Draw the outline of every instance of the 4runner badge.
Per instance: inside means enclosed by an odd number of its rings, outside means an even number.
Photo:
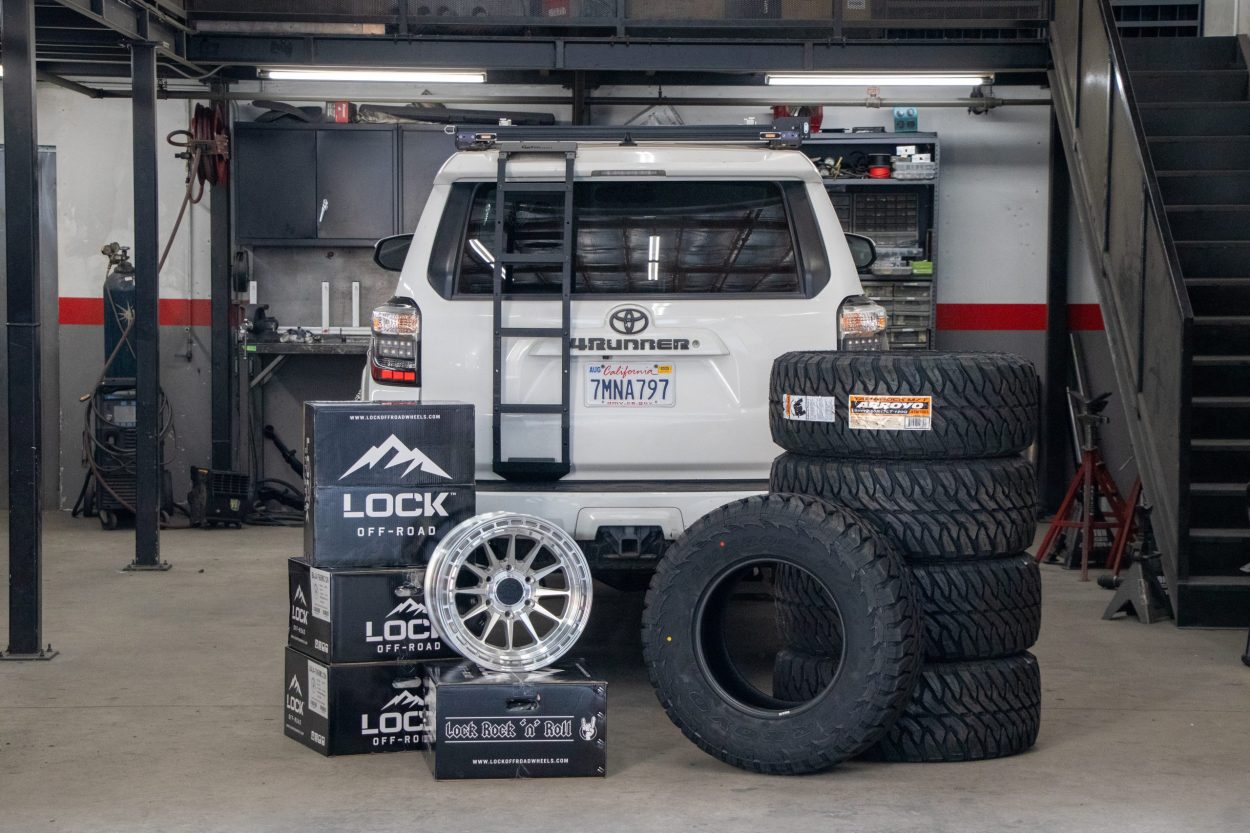
[[[384,468],[391,468],[405,463],[409,463],[402,476],[406,476],[416,469],[435,476],[450,480],[451,476],[435,463],[419,449],[409,448],[392,433],[384,443],[371,448],[354,463],[338,480],[342,480],[358,470],[367,466],[371,469],[391,452],[395,453],[390,462]]]

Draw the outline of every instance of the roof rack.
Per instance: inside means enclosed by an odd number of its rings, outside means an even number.
[[[454,132],[456,149],[461,150],[487,150],[496,148],[500,143],[615,142],[627,147],[643,143],[728,143],[749,144],[762,143],[771,148],[798,148],[810,134],[809,120],[798,117],[783,117],[775,120],[771,126],[748,125],[598,126],[529,126],[509,125],[487,128],[469,128],[449,127],[447,132]],[[514,145],[513,150],[523,149]]]

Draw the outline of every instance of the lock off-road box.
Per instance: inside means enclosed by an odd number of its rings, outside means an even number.
[[[426,734],[426,669],[421,662],[340,664],[322,663],[288,647],[286,651],[284,729],[285,735],[326,756],[422,749]]]
[[[314,402],[305,403],[305,434],[304,441],[306,512],[303,555],[316,567],[407,566],[425,564],[440,539],[454,526],[475,514],[474,463],[474,410],[472,405],[451,403]]]
[[[436,779],[571,777],[605,775],[607,682],[593,677],[580,661],[571,661],[537,671],[521,673],[491,672],[465,661],[457,663],[436,663],[428,666],[428,725],[432,734],[425,753]]]
[[[450,402],[417,403],[405,402],[309,401],[304,406],[304,443],[303,450],[306,493],[326,486],[461,486],[474,484],[474,407],[470,404]]]
[[[385,567],[420,565],[426,564],[438,542],[458,524],[476,514],[476,494],[473,485],[440,487],[320,487],[307,494],[304,533],[304,552],[310,563],[318,567]]]
[[[349,569],[327,570],[311,566],[305,558],[297,557],[288,560],[290,606],[288,644],[303,653],[326,663],[369,662],[450,658],[456,655],[433,630],[424,601],[424,571],[420,568]]]

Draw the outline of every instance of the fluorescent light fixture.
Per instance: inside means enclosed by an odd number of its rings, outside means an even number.
[[[314,69],[262,69],[260,73],[261,77],[268,80],[282,80],[340,82],[396,82],[419,83],[485,83],[487,73],[478,71],[396,70]]]
[[[902,86],[954,86],[977,85],[992,82],[993,73],[969,73],[953,74],[931,73],[901,74],[820,74],[798,73],[770,73],[765,76],[766,84],[786,86],[844,86],[867,87]]]

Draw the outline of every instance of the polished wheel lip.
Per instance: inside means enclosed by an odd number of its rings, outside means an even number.
[[[536,670],[550,664],[569,651],[585,629],[592,603],[592,581],[589,566],[577,542],[560,527],[537,516],[506,512],[480,514],[461,523],[443,538],[432,555],[425,576],[425,600],[436,632],[458,653],[488,670],[521,672]],[[487,548],[485,565],[473,563],[469,559],[490,541],[507,538],[510,542],[502,559]],[[539,601],[551,597],[565,597],[565,605],[558,616]],[[512,582],[520,583],[520,598],[513,599],[507,592],[501,599],[499,587]],[[540,638],[534,625],[535,615],[555,622]],[[564,587],[553,588],[543,585],[546,578],[562,573]],[[476,596],[478,601],[462,614],[457,599]],[[466,624],[484,614],[486,625],[480,632]],[[544,551],[552,561],[536,569],[532,566]],[[503,645],[494,644],[490,637],[502,627]],[[530,641],[520,648],[512,647],[518,633]],[[478,580],[467,586],[460,582],[467,572]]]

